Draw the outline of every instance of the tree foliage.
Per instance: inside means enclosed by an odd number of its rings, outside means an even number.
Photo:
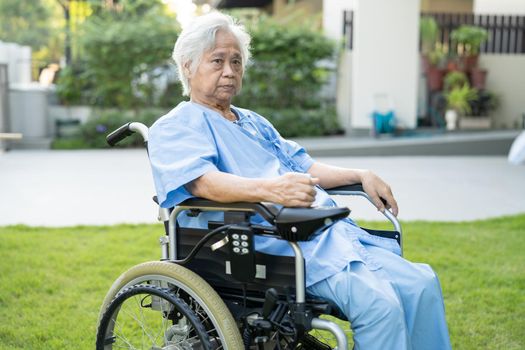
[[[103,12],[91,17],[84,23],[81,43],[83,50],[83,67],[82,65],[85,92],[90,102],[96,105],[129,108],[134,108],[152,103],[155,90],[151,80],[163,72],[157,69],[168,61],[172,47],[177,37],[178,29],[175,20],[164,13],[161,6],[151,6],[147,8],[138,5],[139,1],[135,1],[130,11],[119,10]]]
[[[321,34],[303,26],[284,26],[276,24],[269,19],[264,19],[251,26],[253,63],[246,69],[242,93],[235,99],[235,103],[252,108],[256,106],[266,107],[271,106],[278,108],[319,108],[320,101],[318,92],[328,77],[329,69],[322,65],[321,61],[332,59],[334,54],[334,43]]]
[[[0,0],[0,41],[13,42],[22,45],[26,45],[32,48],[34,58],[38,61],[37,64],[43,66],[51,62],[57,62],[60,57],[62,48],[62,29],[63,23],[60,10],[54,0]]]

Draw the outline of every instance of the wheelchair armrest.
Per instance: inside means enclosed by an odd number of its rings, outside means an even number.
[[[331,195],[352,195],[361,196],[367,199],[371,204],[375,206],[369,195],[365,192],[361,183],[356,184],[340,186],[324,190]],[[397,219],[394,215],[390,210],[384,210],[383,215],[393,224],[395,231],[399,233],[399,242],[401,247],[401,251],[403,251],[402,234],[402,230],[401,225]],[[386,202],[382,197],[381,199],[385,205]]]
[[[177,207],[181,209],[200,211],[205,210],[228,211],[255,212],[259,214],[268,222],[275,225],[277,229],[277,234],[282,238],[286,240],[295,242],[308,240],[312,234],[331,225],[338,220],[346,217],[351,213],[349,209],[345,207],[313,208],[299,208],[283,207],[270,203],[250,203],[246,202],[228,203],[222,203],[200,198],[192,198],[180,203]]]
[[[222,203],[200,198],[190,198],[180,203],[177,207],[185,209],[226,211],[232,211],[236,210],[241,211],[254,212],[259,214],[268,222],[273,224],[277,215],[278,215],[280,209],[275,204],[263,202],[259,203],[240,202],[230,203]]]
[[[325,189],[329,194],[333,194],[330,192],[342,192],[340,191],[349,192],[364,192],[364,190],[361,183],[355,183],[357,184],[346,185]]]
[[[336,194],[345,195],[358,195],[366,197],[368,197],[365,192],[361,183],[356,183],[358,184],[346,185],[340,186],[328,189],[325,189],[328,194],[333,195],[338,195]],[[382,198],[380,198],[385,205],[386,201]]]

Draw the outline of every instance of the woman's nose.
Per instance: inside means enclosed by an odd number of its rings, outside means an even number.
[[[230,63],[226,62],[224,65],[223,72],[223,76],[229,77],[233,77],[234,76],[234,72]]]

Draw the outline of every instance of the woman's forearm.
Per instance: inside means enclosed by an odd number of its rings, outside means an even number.
[[[308,173],[314,177],[319,178],[320,182],[320,186],[327,189],[329,188],[363,182],[362,181],[363,176],[368,170],[358,169],[351,169],[343,168],[329,165],[322,163],[316,162],[308,169]]]
[[[319,184],[326,189],[357,183],[362,183],[364,191],[368,194],[373,202],[380,211],[387,209],[392,209],[392,213],[397,216],[398,212],[398,205],[392,193],[390,186],[380,178],[369,170],[357,169],[347,169],[333,166],[317,162],[315,162],[308,171],[309,174],[319,179]],[[386,205],[382,202],[386,200]]]
[[[287,173],[281,176],[273,178],[247,178],[217,171],[213,171],[203,175],[185,186],[195,196],[225,203],[238,202],[271,202],[281,204],[285,206],[309,207],[315,199],[315,190],[314,186],[318,183],[317,179],[301,173]]]
[[[258,202],[267,200],[264,189],[265,185],[264,183],[265,179],[254,179],[246,178],[218,171],[214,171],[205,174],[185,186],[194,196],[209,199],[214,201],[227,203],[236,202]]]

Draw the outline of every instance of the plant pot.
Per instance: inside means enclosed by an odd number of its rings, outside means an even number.
[[[457,129],[458,121],[458,114],[456,110],[450,109],[448,110],[447,110],[445,114],[446,128],[448,130],[455,130]]]
[[[447,72],[458,71],[462,71],[460,63],[456,60],[455,59],[451,59],[447,61]]]
[[[459,128],[469,130],[479,130],[481,129],[486,130],[491,128],[492,124],[491,117],[487,116],[462,116],[459,120]]]
[[[434,66],[431,66],[427,71],[427,84],[430,91],[438,91],[442,90],[443,86],[443,79],[445,71],[445,70],[438,68]]]
[[[462,59],[463,67],[466,72],[470,72],[475,68],[478,66],[478,61],[479,55],[475,54],[477,55],[473,55],[463,56]]]
[[[487,70],[482,69],[478,68],[473,68],[470,72],[470,74],[471,86],[479,90],[484,90],[485,88],[486,82]]]

